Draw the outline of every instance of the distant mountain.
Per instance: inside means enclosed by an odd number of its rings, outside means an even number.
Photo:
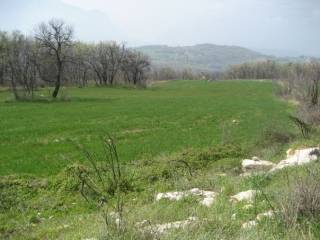
[[[234,46],[222,46],[210,44],[199,44],[201,45],[190,46],[172,47],[164,45],[154,45],[137,47],[136,49],[142,52],[150,57],[153,65],[156,67],[172,67],[178,69],[184,69],[189,68],[196,71],[220,71],[231,65],[252,61],[267,59],[269,57],[260,53],[242,47]]]

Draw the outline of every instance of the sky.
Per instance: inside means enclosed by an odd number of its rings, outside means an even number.
[[[5,30],[18,29],[26,33],[31,33],[37,23],[48,20],[53,17],[62,19],[74,26],[77,38],[86,41],[115,40],[133,46],[139,45],[160,44],[179,46],[209,43],[223,45],[235,45],[261,51],[273,51],[277,54],[292,55],[305,55],[320,56],[320,0],[0,0],[0,29]]]

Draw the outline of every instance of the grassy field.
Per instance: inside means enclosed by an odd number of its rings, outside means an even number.
[[[146,89],[112,88],[69,88],[63,90],[63,95],[71,96],[71,101],[63,102],[10,102],[10,94],[5,91],[0,92],[0,175],[27,173],[42,176],[46,176],[58,173],[63,167],[84,159],[69,140],[84,144],[89,150],[96,151],[101,147],[99,137],[108,133],[116,137],[120,155],[122,160],[127,162],[143,159],[151,159],[156,156],[167,155],[189,148],[202,148],[222,143],[226,141],[234,141],[246,149],[252,149],[262,136],[264,130],[276,127],[287,131],[293,128],[288,121],[287,115],[294,110],[288,104],[276,98],[274,94],[274,85],[269,82],[243,81],[210,82],[204,81],[176,81],[172,82],[159,83]],[[41,94],[48,94],[45,90]],[[239,123],[232,123],[235,119]]]
[[[157,83],[146,89],[118,88],[68,88],[63,90],[63,96],[69,96],[69,101],[50,101],[46,98],[30,102],[14,102],[7,91],[0,92],[0,239],[28,240],[43,239],[146,240],[157,239],[178,240],[195,239],[208,240],[307,239],[320,239],[319,219],[302,215],[296,219],[290,217],[291,210],[296,209],[295,205],[284,212],[282,207],[295,198],[288,194],[296,191],[295,184],[297,180],[304,181],[305,186],[317,184],[320,179],[320,165],[316,162],[305,167],[288,169],[272,174],[261,174],[245,177],[241,175],[241,160],[255,156],[276,162],[283,158],[288,147],[317,147],[320,140],[316,128],[309,139],[302,139],[297,130],[288,119],[288,115],[294,113],[295,107],[275,96],[276,87],[272,82],[249,81],[177,81]],[[121,190],[115,193],[110,166],[96,161],[97,168],[104,172],[103,180],[75,146],[75,142],[80,142],[104,161],[101,137],[108,133],[115,136],[121,163]],[[189,190],[195,188],[213,191],[219,195],[211,207],[200,206],[196,197],[188,197],[179,201],[155,200],[156,194],[160,192]],[[136,224],[145,220],[153,225],[185,220],[190,217],[196,217],[196,224],[185,229],[175,230],[156,238],[149,231],[143,232]],[[230,196],[253,188],[261,192],[248,208],[248,202],[230,203]],[[249,229],[242,229],[243,223],[256,219],[257,214],[266,212],[275,209],[275,218],[261,220],[258,225]],[[105,193],[106,204],[101,205],[101,194],[85,186],[81,195],[82,177],[93,183],[100,183],[96,189]],[[123,227],[119,230],[113,216],[120,198],[122,203]],[[316,197],[312,186],[304,195]],[[41,90],[38,95],[47,95],[49,90]],[[308,175],[312,180],[303,180]],[[104,223],[107,215],[108,224]]]
[[[37,92],[41,99],[30,102],[14,102],[8,91],[0,90],[0,239],[30,240],[39,239],[115,239],[146,240],[155,239],[153,235],[138,228],[137,223],[146,220],[152,225],[185,220],[191,216],[197,219],[196,224],[187,228],[169,232],[156,239],[194,240],[231,239],[247,240],[266,239],[320,239],[319,218],[304,217],[288,225],[283,214],[279,210],[283,204],[287,204],[286,195],[292,189],[294,181],[305,176],[320,177],[320,167],[317,162],[305,168],[294,168],[271,175],[255,175],[248,177],[241,176],[241,160],[256,155],[263,159],[276,161],[282,159],[288,147],[317,146],[320,140],[316,130],[309,140],[302,139],[297,130],[288,119],[288,114],[294,113],[295,107],[275,96],[276,86],[272,82],[249,81],[182,81],[160,82],[146,89],[118,88],[65,88],[62,93],[64,100],[48,101],[48,89]],[[107,201],[105,205],[98,204],[101,200],[97,193],[85,187],[84,192],[88,203],[80,192],[82,184],[79,173],[94,182],[99,180],[92,167],[81,152],[75,146],[75,142],[81,143],[91,152],[97,154],[99,160],[103,160],[102,142],[100,137],[108,133],[115,137],[122,165],[123,189],[119,194],[112,194],[111,173],[107,172],[101,183],[107,194]],[[219,196],[210,208],[199,205],[197,198],[189,197],[180,201],[155,201],[155,195],[160,192],[188,190],[193,188],[215,191]],[[249,208],[245,203],[233,204],[229,200],[233,194],[255,188],[261,192]],[[255,228],[243,229],[242,224],[256,218],[257,214],[269,211],[271,207],[277,211],[275,218],[262,220]],[[117,209],[118,198],[123,200],[123,227],[120,232],[111,216]],[[103,220],[108,215],[108,224]],[[100,161],[96,164],[103,169]]]

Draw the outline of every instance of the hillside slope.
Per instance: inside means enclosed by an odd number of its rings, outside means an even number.
[[[154,66],[157,67],[167,67],[169,66],[178,69],[190,68],[197,71],[219,71],[223,70],[230,65],[251,61],[259,60],[267,58],[267,56],[251,50],[242,47],[232,46],[222,46],[210,44],[200,44],[202,45],[173,47],[162,45],[154,45],[138,47],[136,49],[144,53],[150,57]]]

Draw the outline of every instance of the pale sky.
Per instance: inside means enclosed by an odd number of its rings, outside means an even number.
[[[281,50],[299,54],[320,55],[320,0],[0,0],[0,29],[6,30],[19,29],[25,32],[31,32],[35,24],[53,17],[62,18],[74,26],[78,38],[87,41],[114,40],[126,42],[130,45],[157,44],[178,45],[190,45],[204,43],[209,43],[225,45],[237,45],[260,50],[260,49]]]

